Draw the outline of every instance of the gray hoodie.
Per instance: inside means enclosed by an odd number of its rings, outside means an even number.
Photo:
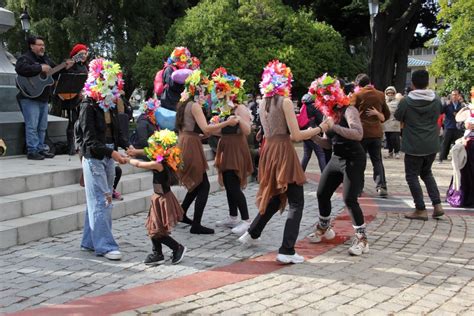
[[[414,90],[406,97],[401,100],[397,109],[394,115],[396,119],[404,124],[402,145],[401,150],[407,154],[417,156],[423,156],[433,154],[439,152],[439,129],[437,122],[442,106],[440,99],[435,94],[432,90]]]

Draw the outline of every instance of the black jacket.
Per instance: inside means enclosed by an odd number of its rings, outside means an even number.
[[[87,98],[82,101],[78,122],[75,129],[76,143],[80,150],[82,155],[87,158],[93,158],[101,160],[105,157],[111,157],[113,149],[106,147],[106,126],[104,112],[92,99]],[[116,108],[110,110],[112,121],[112,133],[115,149],[121,147],[125,149],[129,146],[128,137],[119,127],[118,112]]]
[[[183,92],[185,88],[184,84],[178,84],[172,80],[171,76],[174,71],[173,67],[169,66],[165,70],[163,74],[163,83],[167,85],[162,94],[160,99],[161,103],[161,106],[172,111],[176,111],[176,107],[181,97],[181,93]]]
[[[19,57],[16,63],[15,69],[18,75],[26,77],[32,77],[37,75],[41,73],[42,69],[41,64],[47,64],[53,68],[57,65],[53,62],[45,55],[41,57],[36,55],[31,51],[29,51],[20,57]],[[43,93],[39,97],[32,99],[42,102],[48,102],[51,94],[51,87],[46,87]],[[20,91],[17,98],[22,99],[27,98]]]
[[[308,127],[310,127],[314,128],[318,126],[322,123],[324,115],[315,107],[314,103],[311,103],[306,105],[306,110],[309,121],[309,123]]]
[[[158,128],[147,118],[147,114],[144,113],[139,116],[137,120],[136,133],[136,137],[134,143],[132,144],[135,148],[140,149],[142,149],[148,146],[148,139]]]

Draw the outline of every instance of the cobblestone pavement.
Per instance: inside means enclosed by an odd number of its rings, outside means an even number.
[[[403,160],[385,161],[390,197],[386,199],[376,199],[371,178],[371,166],[368,162],[365,193],[360,202],[362,206],[375,200],[381,211],[368,228],[371,253],[361,257],[349,257],[347,253],[348,243],[341,245],[302,264],[291,266],[247,280],[164,303],[122,313],[128,315],[156,313],[161,315],[190,313],[201,314],[223,313],[232,314],[254,313],[259,314],[359,314],[418,314],[431,313],[445,315],[474,313],[474,245],[474,218],[470,212],[453,212],[450,208],[445,220],[422,222],[405,220],[402,214],[413,206],[403,174]],[[239,246],[230,230],[218,228],[215,235],[209,236],[190,235],[187,226],[179,224],[172,235],[190,249],[180,266],[168,264],[152,268],[146,267],[142,262],[151,247],[143,226],[145,213],[114,220],[114,233],[124,254],[122,262],[112,262],[78,250],[82,232],[78,231],[14,247],[0,252],[0,313],[14,312],[35,307],[64,303],[83,297],[97,296],[163,280],[173,279],[252,258],[276,250],[281,240],[283,226],[286,216],[276,216],[265,230],[260,247],[247,249]],[[300,240],[310,232],[317,216],[316,185],[309,182],[305,187],[305,211],[301,225]],[[210,196],[203,223],[210,224],[226,216],[227,204],[224,193],[220,192]],[[449,183],[451,172],[449,164],[435,165],[435,174],[443,196]],[[257,214],[254,204],[257,185],[251,184],[246,190],[251,216]],[[336,194],[334,201],[336,211],[342,210],[342,200]],[[309,172],[316,172],[316,162],[313,157],[309,167]]]

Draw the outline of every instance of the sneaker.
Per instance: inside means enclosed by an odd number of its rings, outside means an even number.
[[[246,221],[242,221],[239,225],[233,228],[232,229],[232,233],[236,234],[237,235],[241,236],[248,230],[250,226],[250,222]]]
[[[360,256],[361,255],[369,252],[369,247],[366,235],[362,234],[356,233],[351,246],[348,251],[350,255],[356,256]]]
[[[310,243],[320,243],[323,239],[324,238],[326,240],[330,240],[334,239],[336,235],[334,231],[330,225],[326,228],[322,227],[318,224],[314,232],[308,236]]]
[[[172,264],[177,264],[181,262],[183,258],[185,253],[186,253],[187,249],[185,246],[181,245],[179,245],[179,248],[175,251],[173,251],[172,260]]]
[[[218,221],[216,222],[216,226],[220,227],[224,227],[233,228],[239,225],[240,222],[237,217],[230,216],[225,219],[226,220]]]
[[[245,232],[242,236],[238,238],[238,241],[244,245],[249,247],[258,245],[258,242],[259,238],[255,239],[251,237],[251,235],[247,232]]]
[[[27,155],[27,159],[30,160],[44,160],[45,158],[44,156],[36,152],[31,152],[33,153],[28,153]]]
[[[54,154],[46,151],[40,151],[39,154],[46,158],[54,158],[55,156]]]
[[[377,191],[380,197],[387,197],[388,195],[387,189],[383,188],[378,188]]]
[[[119,192],[114,189],[112,194],[112,198],[116,200],[122,201],[123,199],[123,197],[120,192]]]
[[[395,159],[400,159],[401,157],[399,153],[396,153],[395,155]]]
[[[156,252],[152,252],[154,253],[148,255],[144,261],[144,264],[148,266],[155,266],[163,264],[165,262],[164,255]]]
[[[304,261],[304,257],[299,255],[296,252],[294,255],[290,255],[280,254],[277,255],[276,260],[277,261],[281,263],[288,264],[292,263],[294,264],[303,263]]]
[[[444,215],[444,211],[442,205],[440,204],[436,204],[438,205],[434,205],[434,209],[433,211],[432,218],[437,219]]]
[[[421,210],[415,209],[415,211],[411,213],[407,214],[404,215],[405,218],[409,219],[418,220],[422,220],[427,221],[428,219],[428,217],[426,209],[425,210]]]
[[[117,250],[115,251],[111,251],[105,254],[104,253],[104,257],[110,260],[121,260],[122,256],[121,252]]]

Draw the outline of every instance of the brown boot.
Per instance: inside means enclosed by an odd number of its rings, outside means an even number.
[[[442,216],[444,215],[444,211],[442,205],[440,204],[436,204],[438,205],[434,205],[434,210],[432,216],[433,218],[438,219]]]
[[[425,210],[421,210],[415,209],[415,211],[413,213],[405,214],[405,218],[412,219],[428,221],[428,217],[426,209]]]

